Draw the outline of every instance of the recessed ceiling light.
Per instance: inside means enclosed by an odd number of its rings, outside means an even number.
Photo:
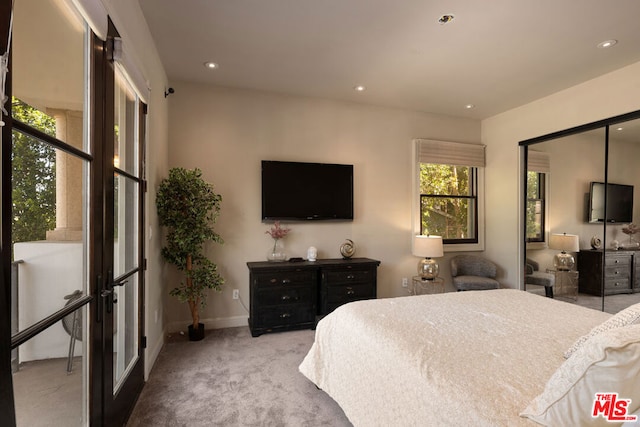
[[[204,62],[204,66],[209,69],[217,69],[219,67],[217,63],[208,61],[210,62]]]
[[[438,23],[442,25],[448,24],[448,23],[452,22],[455,18],[456,17],[452,14],[444,14],[446,15],[442,15],[438,20]]]
[[[360,85],[359,85],[354,87],[354,90],[358,92],[362,92],[366,89],[364,86]]]
[[[476,106],[473,104],[466,104],[465,107],[467,109],[472,109]]]
[[[615,130],[620,131],[624,130],[623,129],[623,127],[619,127]]]
[[[602,42],[597,45],[598,48],[608,48],[614,46],[616,43],[617,45],[617,40],[613,39],[609,40],[607,40]]]

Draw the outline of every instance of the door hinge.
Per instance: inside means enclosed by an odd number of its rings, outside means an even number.
[[[147,268],[147,260],[145,257],[143,260],[143,270],[145,270],[146,272]]]
[[[147,348],[147,338],[148,337],[144,336],[142,338],[142,348],[145,349]]]

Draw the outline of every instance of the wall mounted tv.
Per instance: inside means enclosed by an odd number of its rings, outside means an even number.
[[[310,163],[262,160],[262,220],[353,220],[353,165],[318,163]]]
[[[633,197],[634,187],[630,185],[616,184],[610,183],[606,185],[606,223],[629,223],[633,221]],[[605,222],[605,184],[601,182],[592,182],[590,186],[589,201],[588,222],[594,223],[599,222]]]

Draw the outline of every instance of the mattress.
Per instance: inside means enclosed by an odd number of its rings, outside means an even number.
[[[299,368],[300,372],[330,396],[340,405],[351,422],[357,426],[439,426],[448,425],[501,426],[536,425],[531,421],[520,417],[519,413],[543,390],[547,381],[564,360],[563,353],[582,335],[608,318],[609,314],[513,289],[486,290],[359,301],[341,306],[318,323],[314,343]]]

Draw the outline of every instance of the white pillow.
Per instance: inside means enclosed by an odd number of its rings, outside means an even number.
[[[632,414],[640,409],[640,324],[611,329],[592,336],[569,359],[565,360],[548,381],[542,394],[536,397],[520,415],[544,425],[553,426],[583,426],[610,425],[601,414],[595,419],[592,415],[596,393],[618,393],[618,399],[632,399],[627,408],[627,414]]]
[[[568,358],[590,338],[604,331],[637,323],[640,323],[640,303],[637,303],[619,312],[599,325],[595,326],[589,333],[582,336],[573,344],[571,348],[564,353],[564,357]]]

